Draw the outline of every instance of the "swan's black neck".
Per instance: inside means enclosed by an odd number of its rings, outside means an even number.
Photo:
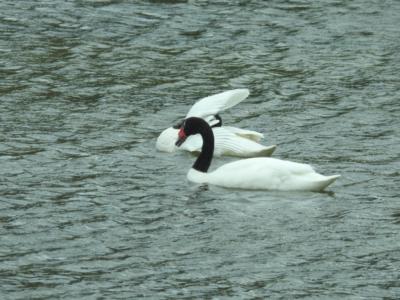
[[[214,137],[213,132],[211,128],[208,123],[201,119],[197,119],[196,122],[196,130],[202,137],[203,143],[201,152],[197,159],[192,167],[194,169],[201,172],[207,172],[210,166],[212,160],[214,149]]]

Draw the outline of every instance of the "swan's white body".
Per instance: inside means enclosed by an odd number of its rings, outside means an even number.
[[[214,134],[215,140],[214,156],[220,156],[224,155],[233,156],[246,157],[269,156],[273,153],[276,148],[276,145],[268,146],[261,145],[255,141],[259,140],[262,136],[262,134],[253,131],[230,127],[226,127],[216,127],[212,129]],[[203,142],[200,134],[189,136],[186,140],[179,148],[175,144],[179,130],[171,127],[163,131],[163,133],[157,138],[157,150],[165,152],[174,152],[180,149],[195,153],[201,152]]]
[[[299,191],[321,191],[336,180],[341,175],[326,176],[316,173],[310,165],[272,158],[262,157],[244,159],[226,164],[209,173],[201,172],[191,168],[187,175],[188,180],[197,183],[204,183],[229,188],[264,190]]]
[[[213,156],[215,141],[213,131],[210,126],[205,120],[196,117],[192,117],[185,120],[178,133],[177,146],[182,145],[185,140],[193,135],[200,134],[203,143],[200,154],[187,175],[188,180],[193,182],[202,184],[205,183],[229,188],[271,190],[296,191],[321,191],[337,179],[339,175],[326,176],[316,173],[310,165],[272,158],[262,157],[243,159],[223,165],[214,171],[209,173],[207,172],[211,164]]]
[[[265,146],[258,143],[263,137],[263,134],[253,131],[227,126],[221,126],[212,128],[215,138],[215,145],[214,156],[226,155],[244,157],[270,156],[277,146]],[[200,100],[193,105],[187,114],[185,118],[194,117],[198,117],[204,119],[211,127],[219,122],[214,116],[220,112],[233,106],[244,100],[249,94],[248,89],[237,89],[228,91],[207,97]],[[168,152],[174,152],[179,149],[192,152],[201,152],[202,140],[200,135],[190,136],[179,148],[175,146],[178,130],[171,127],[164,130],[157,139],[156,147],[159,151]]]

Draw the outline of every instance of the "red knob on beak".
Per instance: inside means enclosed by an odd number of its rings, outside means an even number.
[[[178,133],[178,139],[175,144],[175,145],[179,147],[180,146],[184,143],[187,137],[185,133],[183,128],[180,128],[179,132]]]

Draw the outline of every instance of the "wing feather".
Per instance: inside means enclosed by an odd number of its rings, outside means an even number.
[[[258,142],[263,138],[264,138],[264,135],[261,133],[255,131],[228,126],[223,126],[227,129],[233,133],[241,137]]]
[[[203,98],[196,102],[191,108],[187,114],[186,118],[192,117],[196,117],[205,118],[209,116],[212,116],[222,111],[234,106],[242,101],[249,96],[249,89],[236,89],[234,90],[226,91],[221,93]]]

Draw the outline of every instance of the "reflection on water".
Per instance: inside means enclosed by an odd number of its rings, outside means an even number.
[[[0,179],[1,293],[5,299],[112,298],[291,298],[299,297],[382,298],[400,298],[398,234],[399,216],[398,194],[399,63],[399,3],[395,1],[327,1],[302,2],[296,1],[139,1],[111,1],[2,1],[0,23],[1,82],[0,87]],[[171,155],[155,152],[155,139],[161,131],[183,117],[196,99],[239,86],[249,88],[252,93],[247,100],[223,115],[225,122],[265,133],[267,144],[279,144],[275,157],[310,163],[321,173],[339,173],[343,176],[325,193],[293,193],[233,191],[215,187],[196,187],[186,181],[186,173],[193,162],[192,155],[181,153]],[[217,166],[233,159],[224,157],[212,163]]]

